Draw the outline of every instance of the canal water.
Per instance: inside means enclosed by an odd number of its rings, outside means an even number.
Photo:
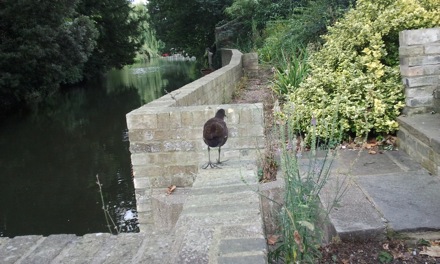
[[[109,231],[102,207],[101,194],[105,202],[105,207],[116,224],[110,226],[122,232],[138,232],[137,216],[125,115],[132,110],[182,86],[200,77],[195,62],[183,61],[170,61],[163,59],[157,59],[148,63],[132,65],[121,70],[110,71],[101,83],[73,89],[61,93],[31,114],[24,116],[15,116],[0,122],[0,237],[12,237],[21,235],[82,234]],[[96,182],[98,177],[102,186],[102,193]]]

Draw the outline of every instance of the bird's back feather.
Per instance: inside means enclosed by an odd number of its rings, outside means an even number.
[[[216,117],[214,117],[208,120],[205,124],[203,130],[203,137],[204,141],[208,146],[213,147],[219,147],[223,146],[226,142],[228,137],[228,129],[226,124],[223,119],[223,117],[218,117],[216,114]]]

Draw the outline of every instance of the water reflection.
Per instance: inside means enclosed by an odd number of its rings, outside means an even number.
[[[124,71],[113,70],[109,72],[106,82],[107,91],[111,93],[120,91],[132,87],[136,87],[142,104],[149,102],[163,95],[165,89],[169,92],[186,84],[198,78],[200,74],[196,67],[196,63],[185,61],[176,61],[172,62],[160,59],[156,59],[147,64],[137,64],[132,66],[126,67]],[[157,87],[157,89],[150,89],[150,87]]]
[[[136,208],[130,161],[129,144],[127,140],[125,115],[130,111],[164,94],[164,90],[172,91],[199,77],[194,63],[186,62],[170,62],[158,60],[148,64],[134,65],[123,70],[110,72],[104,84],[104,88],[92,87],[82,87],[60,94],[31,115],[11,117],[0,124],[0,236],[10,236],[37,234],[47,235],[65,233],[83,234],[97,232],[108,232],[103,212],[95,176],[99,175],[103,190],[103,196],[116,223],[125,232],[138,232]]]

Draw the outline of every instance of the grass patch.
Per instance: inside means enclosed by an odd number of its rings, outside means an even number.
[[[335,143],[341,141],[338,139],[321,141],[316,132],[316,119],[311,119],[311,143],[306,146],[303,135],[297,133],[293,122],[278,126],[281,144],[279,149],[281,170],[285,181],[284,202],[280,214],[280,238],[274,249],[269,255],[269,259],[274,263],[312,263],[320,257],[320,248],[323,237],[323,221],[327,221],[330,212],[346,191],[344,182],[338,182],[332,186],[330,192],[334,192],[334,200],[323,209],[319,196],[329,179],[332,165],[337,153]],[[334,123],[329,129],[336,132],[337,127]]]

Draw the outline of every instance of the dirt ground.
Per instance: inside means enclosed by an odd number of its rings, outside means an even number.
[[[345,264],[358,263],[397,263],[408,264],[412,263],[423,264],[440,263],[440,258],[431,257],[430,255],[440,254],[439,241],[429,240],[410,241],[400,238],[393,237],[378,241],[350,242],[333,242],[327,245],[323,245],[320,250],[322,257],[316,263],[341,263]],[[233,99],[232,103],[253,103],[262,102],[264,106],[265,128],[266,143],[265,156],[259,163],[262,168],[260,181],[271,181],[276,178],[277,168],[275,157],[276,140],[274,140],[273,129],[273,108],[277,98],[271,88],[273,75],[270,69],[260,69],[258,76],[246,77],[243,78]],[[432,249],[439,250],[439,253],[432,252]],[[423,254],[424,252],[429,254]]]

